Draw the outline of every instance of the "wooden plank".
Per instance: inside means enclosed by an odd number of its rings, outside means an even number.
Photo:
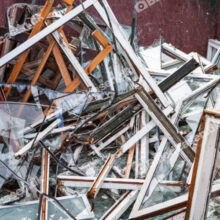
[[[200,129],[200,136],[204,136],[199,140],[197,147],[197,157],[195,160],[191,184],[189,188],[189,197],[187,205],[185,220],[192,219],[206,219],[207,212],[207,208],[210,194],[211,187],[214,176],[215,164],[219,149],[220,120],[215,118],[212,116],[206,115],[204,133],[202,134]],[[201,130],[203,126],[203,122],[200,128]]]
[[[42,163],[42,171],[41,176],[42,180],[41,187],[41,192],[45,194],[48,194],[49,192],[49,174],[50,160],[50,156],[46,150],[44,149],[43,148],[42,155],[43,160]],[[41,219],[43,220],[47,220],[48,218],[48,202],[45,196],[43,196],[42,206],[41,213]]]
[[[152,218],[177,210],[181,209],[186,207],[188,199],[188,193],[170,200],[163,202],[147,208],[140,212],[140,215],[136,216],[129,217],[129,219],[143,219]],[[217,185],[213,185],[211,192],[211,197],[216,197],[220,195],[220,184],[215,184]]]
[[[45,3],[44,7],[40,13],[40,18],[32,30],[30,35],[29,35],[28,39],[30,39],[40,31],[44,24],[44,21],[46,17],[47,17],[54,2],[54,0],[47,0]],[[14,83],[16,80],[27,58],[29,54],[30,50],[28,50],[22,54],[18,59],[17,63],[14,66],[9,78],[8,79],[7,83]],[[5,90],[4,90],[6,98],[7,98],[11,90],[11,86],[10,88],[5,88]]]
[[[132,47],[128,41],[126,35],[124,31],[118,22],[115,16],[106,0],[101,1],[105,6],[106,9],[109,15],[107,16],[106,12],[98,1],[94,4],[94,6],[99,14],[103,19],[107,25],[110,29],[112,28],[113,33],[118,42],[134,66],[135,70],[136,68],[137,75],[141,74],[146,81],[150,87],[154,92],[163,105],[165,107],[169,106],[169,102],[168,101],[152,77],[151,77],[146,68],[141,62],[140,60],[135,53]],[[108,17],[109,16],[111,21],[110,25]]]
[[[126,179],[118,178],[105,178],[102,185],[101,186],[102,189],[110,189],[129,190],[140,190],[140,189],[144,182],[144,180],[140,179],[132,179],[124,178]],[[86,187],[91,188],[96,178],[97,177],[89,177],[71,176],[59,175],[57,177],[59,184],[60,185],[72,187],[78,187],[82,188]]]
[[[53,48],[53,54],[55,58],[57,64],[61,73],[63,79],[66,87],[68,87],[72,81],[71,77],[70,76],[69,72],[64,61],[63,57],[57,44],[55,44]]]
[[[35,138],[26,145],[15,154],[15,157],[19,157],[23,155],[35,144],[39,141],[41,140],[51,132],[53,128],[54,129],[61,121],[61,119],[58,119],[56,120],[45,129],[43,131],[39,132],[37,137],[35,141]]]
[[[111,45],[108,42],[101,34],[101,33],[96,30],[97,31],[93,32],[93,35],[95,38],[104,48],[90,63],[85,69],[86,74],[88,75],[100,64],[113,49]],[[79,86],[81,82],[80,77],[76,77],[73,81],[64,91],[65,92],[72,92]]]
[[[113,165],[115,157],[114,155],[110,155],[108,159],[101,170],[99,174],[95,180],[92,186],[88,192],[87,191],[87,196],[88,198],[93,200],[96,196],[98,193],[100,189],[102,184],[103,184],[104,180],[107,176],[111,169]]]

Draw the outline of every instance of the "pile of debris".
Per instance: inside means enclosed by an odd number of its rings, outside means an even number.
[[[1,33],[0,86],[0,132],[0,218],[5,220],[18,219],[55,219],[157,219],[219,219],[220,213],[219,205],[220,185],[219,160],[220,100],[218,67],[220,58],[220,43],[210,39],[207,59],[196,53],[187,54],[166,43],[162,39],[148,48],[139,47],[136,35],[136,14],[133,12],[133,22],[131,27],[120,25],[106,0],[82,0],[77,4],[72,0],[62,0],[58,6],[54,6],[54,0],[46,0],[44,6],[21,4],[12,5],[7,11],[7,28],[0,28]]]

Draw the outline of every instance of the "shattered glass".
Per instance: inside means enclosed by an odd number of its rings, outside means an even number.
[[[137,31],[135,14],[137,9],[135,4],[132,19],[132,26],[119,25],[106,1],[100,1],[95,8],[100,16],[96,17],[90,10],[85,11],[89,1],[77,1],[68,8],[73,11],[65,15],[69,2],[51,8],[46,21],[64,25],[57,29],[62,37],[54,42],[59,51],[62,47],[62,41],[68,41],[70,51],[64,56],[63,51],[56,55],[50,36],[40,40],[32,38],[35,44],[30,49],[24,63],[18,71],[17,77],[13,76],[12,72],[18,60],[12,51],[20,49],[22,55],[22,45],[27,43],[28,34],[39,18],[41,6],[25,4],[16,4],[9,8],[7,14],[9,29],[8,36],[14,36],[12,45],[5,45],[9,38],[3,37],[1,54],[11,53],[9,61],[0,72],[4,79],[0,84],[0,99],[5,101],[0,101],[0,217],[7,220],[16,218],[24,220],[38,219],[39,210],[46,213],[46,218],[50,220],[70,219],[65,209],[77,219],[100,219],[128,192],[126,185],[136,180],[139,188],[143,183],[147,172],[154,163],[155,169],[152,179],[147,179],[150,183],[139,208],[143,209],[188,193],[188,179],[192,164],[182,150],[184,142],[195,150],[197,146],[195,140],[200,124],[203,111],[214,107],[218,98],[220,86],[214,88],[219,82],[219,76],[204,73],[197,63],[191,74],[185,66],[186,62],[192,58],[201,58],[203,67],[209,61],[195,53],[186,54],[173,46],[166,43],[162,36],[147,48],[138,46],[138,36],[142,31]],[[154,86],[154,81],[158,84],[184,66],[185,77],[179,81],[174,76],[165,88],[161,88],[162,92]],[[114,188],[106,189],[102,188],[104,178],[122,178],[125,182],[123,190]],[[209,206],[208,219],[219,219],[219,197],[210,199]],[[128,205],[120,210],[112,210],[118,213],[117,219],[129,219],[134,203],[130,204],[131,200],[124,198]],[[59,175],[78,177],[85,177],[84,184],[93,184],[91,189],[87,188],[78,180],[77,188],[68,177],[60,182]],[[101,34],[106,40],[105,44],[96,40],[95,32]],[[39,28],[38,34],[44,32],[50,35],[50,26]],[[175,211],[151,219],[163,219],[179,211]],[[108,167],[107,160],[110,156],[114,156],[112,167]],[[83,71],[89,64],[94,70],[90,73]],[[78,81],[75,90],[69,88],[76,79]],[[103,55],[99,55],[103,48],[111,51]],[[163,150],[161,158],[157,158],[161,146]],[[193,96],[201,87],[205,91]],[[58,205],[52,198],[58,199],[63,207]],[[61,23],[70,16],[71,22]],[[80,9],[83,13],[71,16]],[[76,60],[69,60],[74,53]],[[45,197],[49,205],[44,207]],[[170,121],[173,116],[177,117],[175,121]],[[219,56],[215,62],[219,66]],[[153,101],[149,98],[146,93],[152,96]],[[208,83],[214,83],[207,88]],[[44,58],[48,58],[44,65]],[[152,78],[147,75],[148,71]],[[73,91],[68,93],[62,91]],[[69,181],[65,186],[65,181]]]
[[[17,219],[24,220],[33,220],[38,219],[38,201],[33,201],[35,202],[30,202],[22,204],[11,206],[1,207],[0,210],[0,215],[2,219],[2,217],[6,220],[11,220],[15,215]],[[58,199],[58,201],[74,216],[78,218],[76,219],[82,219],[92,217],[92,213],[88,210],[87,205],[82,197],[76,197],[72,196],[66,198]],[[70,219],[68,215],[59,207],[55,201],[48,201],[48,219],[54,220],[57,219],[62,220],[66,220]]]

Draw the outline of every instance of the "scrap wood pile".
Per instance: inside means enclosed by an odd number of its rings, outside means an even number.
[[[0,94],[0,132],[0,218],[5,220],[18,219],[130,219],[220,219],[219,201],[220,190],[219,157],[220,101],[218,68],[220,55],[219,42],[210,39],[207,59],[194,52],[187,54],[161,40],[147,49],[138,45],[134,18],[131,27],[119,24],[107,1],[89,0],[81,1],[77,4],[72,0],[62,0],[58,6],[54,6],[54,0],[46,0],[44,6],[25,4],[15,4],[7,9],[7,27],[1,27]],[[96,11],[96,17],[90,13],[90,8]]]

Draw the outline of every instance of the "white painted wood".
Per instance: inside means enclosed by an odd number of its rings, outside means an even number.
[[[15,154],[15,157],[21,156],[25,154],[29,149],[30,151],[30,148],[49,134],[50,134],[50,133],[61,121],[61,119],[58,119],[56,120],[45,129],[43,131],[39,132],[38,136],[37,137],[35,141],[35,138],[32,140],[26,145]]]
[[[95,153],[96,154],[101,158],[104,160],[106,158],[104,156],[100,151],[95,145],[89,145],[90,147]]]
[[[150,122],[146,124],[147,125],[142,128],[134,135],[124,144],[121,147],[121,154],[124,154],[126,152],[135,144],[140,140],[149,132],[156,126],[156,124],[152,119]],[[173,110],[169,108],[165,110],[164,109],[164,114],[167,115],[169,115],[172,111]]]
[[[95,192],[93,196],[94,196],[94,199],[98,193],[100,189],[103,184],[105,178],[106,178],[110,171],[114,163],[114,159],[115,159],[113,155],[110,155],[103,167],[100,171],[98,175],[95,179],[91,187],[88,192],[89,193],[91,193],[93,191]]]
[[[61,114],[62,112],[62,110],[60,109],[50,114],[46,115],[46,116],[45,120],[44,117],[43,117],[37,121],[32,124],[24,129],[22,132],[25,133],[27,133],[33,130],[33,128],[34,128],[42,123],[43,121],[46,122],[56,117],[56,116]],[[41,115],[43,116],[43,114]]]
[[[61,18],[56,21],[35,35],[31,38],[26,41],[17,47],[13,50],[8,53],[3,57],[0,60],[0,67],[4,66],[6,64],[13,59],[22,53],[27,50],[41,40],[58,29],[59,28],[82,12],[83,10],[88,8],[94,4],[97,0],[87,0],[83,3],[83,7],[81,4],[65,15]]]
[[[68,46],[64,40],[64,38],[60,32],[56,31],[52,33],[52,34],[57,43],[60,47],[68,59],[71,64],[78,74],[82,81],[83,81],[87,88],[90,88],[92,92],[97,92],[97,90],[93,83],[92,82],[89,77],[86,73],[77,59],[74,55],[71,50]]]
[[[135,96],[140,103],[144,108],[149,115],[152,119],[154,121],[164,134],[171,143],[174,146],[178,145],[177,144],[175,140],[174,140],[172,135],[167,130],[164,126],[157,118],[154,113],[150,110],[148,106],[142,99],[139,94],[135,94]]]
[[[135,200],[137,196],[138,192],[139,191],[131,191],[122,196],[110,209],[104,214],[100,220],[115,220],[120,219],[121,216],[129,207]]]
[[[189,219],[191,220],[206,219],[206,212],[209,199],[209,195],[212,182],[213,178],[213,174],[215,166],[215,163],[219,147],[219,138],[218,136],[220,131],[219,127],[220,123],[220,119],[216,119],[212,117],[207,115],[206,118],[205,128],[204,133],[199,160],[195,185],[193,194],[190,214]]]
[[[129,130],[130,128],[129,124],[128,126],[125,127],[117,133],[108,139],[106,142],[102,143],[97,147],[99,151],[103,150],[103,149],[114,141],[118,138],[123,134]]]
[[[167,145],[168,141],[167,137],[164,136],[161,141],[160,145],[154,157],[154,159],[150,167],[146,176],[144,185],[143,185],[139,194],[138,195],[137,200],[136,200],[130,215],[129,218],[134,218],[134,216],[141,216],[141,213],[145,212],[146,209],[140,210],[140,207],[146,195],[147,190],[148,191],[150,195],[156,187],[156,186],[158,183],[156,179],[154,177],[156,171],[159,164],[160,160]],[[170,122],[175,123],[177,121],[180,110],[181,112],[182,103],[179,103],[176,108],[175,113],[172,118]],[[183,158],[188,158],[184,155],[183,151],[179,151],[181,150],[177,148],[176,155],[175,159],[173,163],[174,163],[180,153],[181,154]],[[189,163],[188,159],[187,162]]]
[[[49,182],[50,174],[49,176],[50,172],[49,173],[50,166],[50,156],[48,153],[47,160],[47,167],[46,174],[44,169],[45,167],[45,159],[44,161],[46,151],[44,148],[42,151],[42,156],[43,160],[42,158],[41,174],[41,185],[40,187],[41,193],[46,193],[48,196],[49,190]],[[45,215],[46,217],[44,218],[48,219],[48,201],[46,197],[45,211]],[[45,180],[44,182],[45,175],[47,175],[46,182],[46,192],[44,192],[44,188]],[[42,207],[41,210],[41,214],[40,219],[42,220]]]
[[[144,182],[144,180],[140,179],[132,179],[112,178],[105,178],[102,185],[101,186],[102,189],[109,189],[128,190],[140,190]],[[78,187],[82,188],[86,187],[87,188],[91,188],[93,183],[94,182],[96,178],[94,177],[87,177],[75,176],[71,176],[59,175],[57,178],[57,179],[61,185],[72,187]]]
[[[98,1],[94,4],[94,6],[99,14],[103,19],[110,29],[112,24],[113,33],[115,37],[119,43],[130,59],[134,64],[140,73],[147,82],[148,84],[155,93],[160,100],[161,102],[164,106],[165,107],[169,106],[169,102],[168,101],[156,83],[152,78],[146,69],[146,68],[142,63],[135,53],[133,49],[127,39],[123,29],[122,28],[118,22],[106,0],[102,1],[105,6],[111,21],[111,25],[110,26],[109,21],[105,11],[102,7]]]
[[[214,62],[214,61],[213,59],[220,47],[220,41],[212,39],[209,39],[208,44],[207,55],[207,59],[210,61]]]
[[[168,210],[175,205],[182,204],[182,203],[186,203],[188,199],[188,193],[181,196],[179,196],[173,199],[155,205],[147,208],[143,210],[140,210],[138,214],[135,214],[131,217],[136,218],[137,218],[144,215],[150,215],[154,213],[163,209],[167,209]],[[215,193],[220,191],[220,183],[213,185],[211,192]]]
[[[72,125],[63,127],[59,128],[56,128],[52,130],[50,134],[56,134],[67,131],[73,131],[75,128],[75,126],[71,126]],[[24,137],[27,139],[32,139],[38,134],[36,133],[29,133],[31,134],[26,134]]]
[[[139,173],[140,175],[140,168],[139,170],[140,166],[140,141],[137,141],[135,145],[135,179],[139,178],[140,177]],[[136,121],[135,134],[140,130],[140,112],[136,117]]]
[[[167,68],[171,66],[177,65],[178,64],[182,62],[176,59],[173,60],[169,61],[165,63],[162,63],[162,67],[163,69]]]
[[[184,52],[179,50],[170,44],[164,43],[163,44],[163,49],[164,49],[177,57],[185,62],[187,62],[189,60],[193,57],[198,63],[199,61],[198,56],[193,52],[189,54],[184,53]],[[206,71],[210,69],[210,68],[214,66],[214,64],[208,60],[203,57],[199,55],[199,57],[201,60],[202,64],[204,67],[204,71]]]

